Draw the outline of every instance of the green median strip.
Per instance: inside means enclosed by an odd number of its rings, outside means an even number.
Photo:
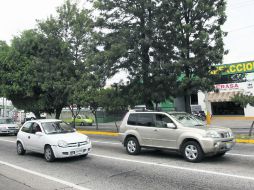
[[[114,136],[118,136],[119,134],[115,132],[111,132],[99,131],[94,131],[82,130],[78,130],[76,131],[82,134],[90,134],[99,135]]]

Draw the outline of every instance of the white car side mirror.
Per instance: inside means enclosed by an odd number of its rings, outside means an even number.
[[[167,123],[167,127],[172,129],[176,129],[176,125],[173,123]]]

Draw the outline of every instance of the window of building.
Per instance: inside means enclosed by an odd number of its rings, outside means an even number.
[[[198,104],[198,95],[196,94],[191,94],[191,105],[195,105]]]

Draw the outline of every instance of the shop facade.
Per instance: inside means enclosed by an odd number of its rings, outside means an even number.
[[[235,103],[231,100],[235,95],[240,94],[254,94],[254,83],[253,81],[250,81],[246,82],[236,83],[220,84],[216,84],[215,87],[216,90],[212,92],[205,93],[200,91],[198,93],[198,104],[201,105],[203,111],[209,111],[212,115],[217,116],[215,115],[228,116],[237,116],[254,117],[254,107],[248,105],[244,108],[240,107],[241,106]]]

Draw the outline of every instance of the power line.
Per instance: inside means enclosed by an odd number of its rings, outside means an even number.
[[[254,0],[249,1],[242,2],[239,4],[232,4],[231,8],[232,10],[242,8],[248,6],[249,6],[254,3]]]
[[[252,28],[254,27],[254,23],[253,25],[243,26],[245,27],[238,28],[228,31],[229,32],[234,32],[247,29]]]

